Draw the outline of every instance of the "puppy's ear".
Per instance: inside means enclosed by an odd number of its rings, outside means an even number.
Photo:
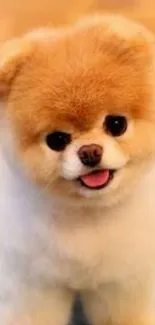
[[[8,95],[9,92],[13,81],[20,69],[24,63],[29,57],[32,49],[32,45],[27,40],[20,38],[22,39],[15,39],[7,42],[0,46],[0,99]]]

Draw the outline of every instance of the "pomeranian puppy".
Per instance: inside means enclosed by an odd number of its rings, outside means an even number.
[[[9,41],[0,48],[0,93],[1,97],[0,154],[0,325],[68,325],[72,305],[76,292],[80,292],[87,317],[92,325],[155,325],[155,200],[154,196],[155,176],[155,44],[153,35],[143,27],[122,17],[103,15],[86,18],[72,26],[61,29],[40,29],[20,38]]]

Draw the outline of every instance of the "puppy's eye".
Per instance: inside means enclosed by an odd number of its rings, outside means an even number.
[[[110,134],[115,137],[121,136],[126,131],[127,127],[127,120],[124,116],[114,115],[108,115],[105,119],[104,126],[107,133]]]
[[[46,142],[49,148],[55,151],[63,151],[67,145],[71,142],[71,135],[64,132],[55,132],[48,134],[46,137]]]

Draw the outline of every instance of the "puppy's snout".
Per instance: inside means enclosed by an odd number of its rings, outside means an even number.
[[[78,155],[80,159],[83,164],[84,165],[90,167],[94,167],[100,163],[102,157],[103,149],[101,146],[94,144],[90,144],[92,145],[85,145],[80,148],[78,152]]]

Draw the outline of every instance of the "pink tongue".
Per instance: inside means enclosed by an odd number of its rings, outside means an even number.
[[[106,184],[109,178],[109,170],[99,170],[83,176],[81,176],[81,179],[85,185],[91,188],[100,187],[100,186],[104,186],[104,184]]]

